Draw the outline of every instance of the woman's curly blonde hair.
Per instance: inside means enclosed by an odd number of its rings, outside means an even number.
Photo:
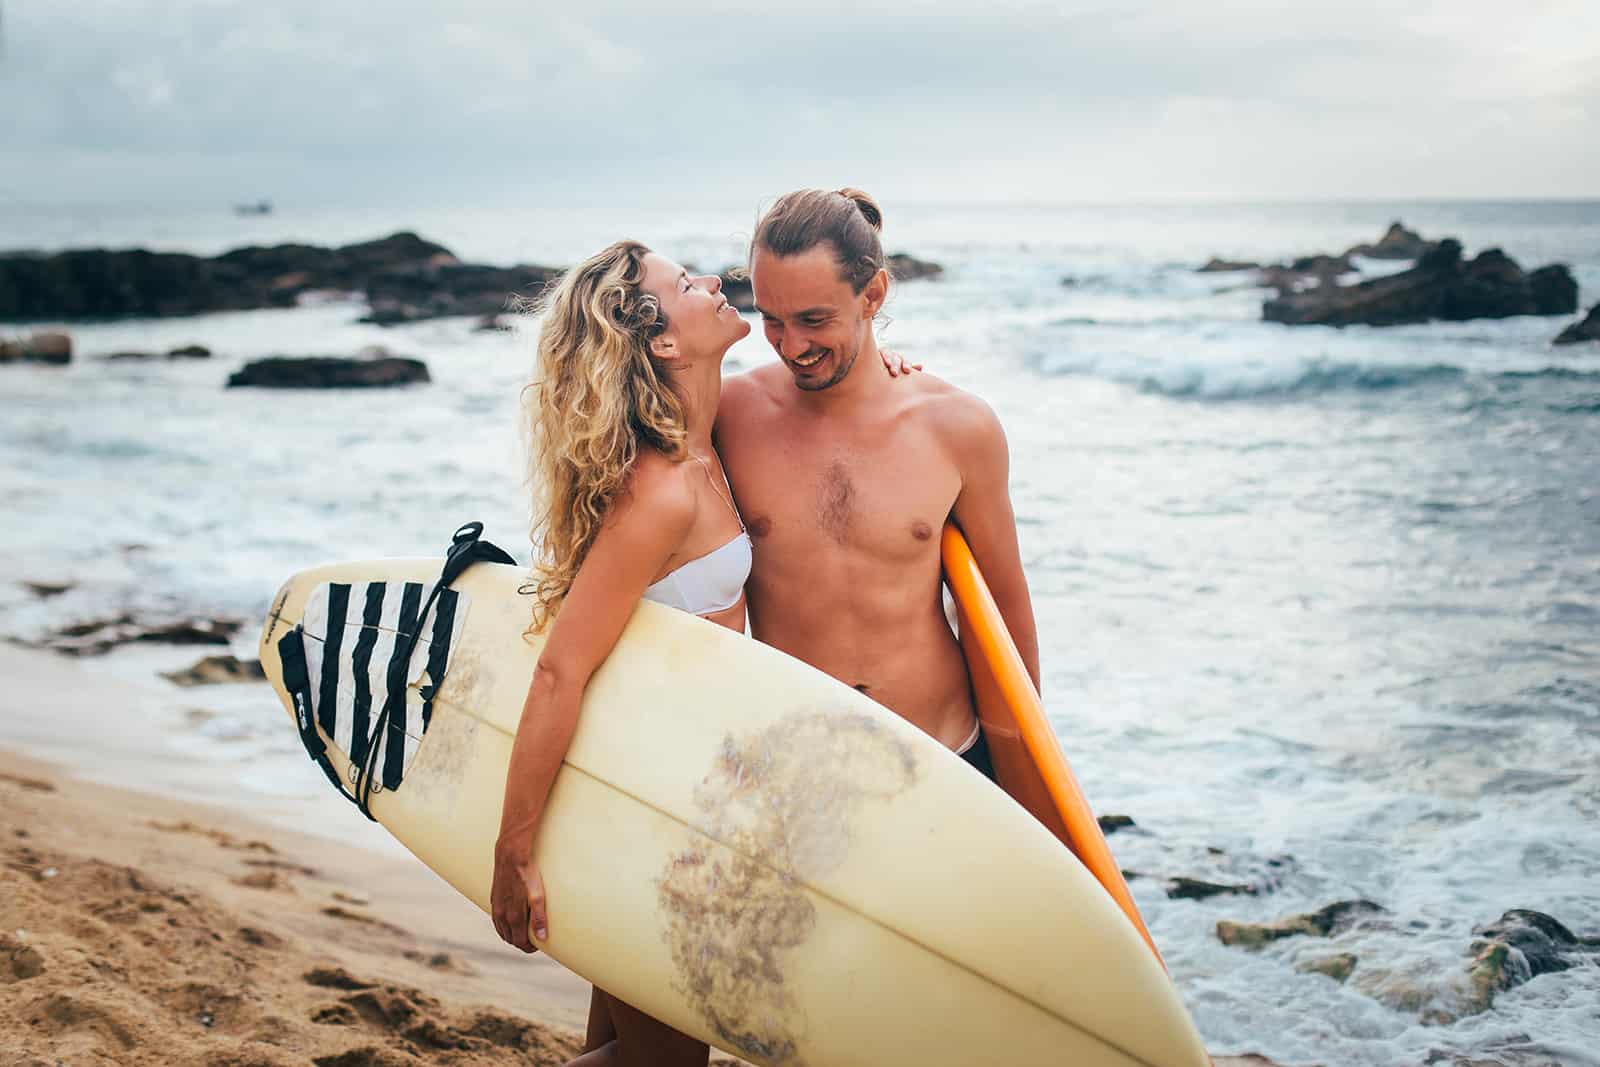
[[[648,247],[634,241],[619,241],[570,270],[531,309],[542,316],[533,379],[524,391],[533,510],[530,531],[534,552],[531,580],[521,589],[534,599],[531,633],[542,629],[559,608],[642,447],[655,448],[677,459],[686,455],[686,422],[683,401],[665,370],[652,355],[650,345],[668,326],[658,299],[642,288]]]

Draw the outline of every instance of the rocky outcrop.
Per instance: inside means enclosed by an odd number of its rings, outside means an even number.
[[[1297,936],[1329,937],[1387,913],[1385,908],[1371,901],[1353,900],[1334,903],[1315,912],[1288,917],[1272,923],[1244,923],[1225,920],[1217,922],[1216,933],[1221,944],[1257,950],[1274,941]]]
[[[1367,258],[1387,260],[1414,260],[1426,255],[1438,246],[1438,242],[1425,241],[1417,232],[1408,229],[1398,220],[1393,222],[1376,244],[1357,244],[1347,251],[1344,256],[1362,256]]]
[[[562,275],[560,269],[532,266],[504,268],[448,262],[419,264],[374,275],[366,288],[370,312],[359,321],[381,325],[392,325],[450,316],[492,317],[513,309],[522,302],[533,299]]]
[[[431,379],[426,366],[421,360],[395,356],[381,348],[371,353],[355,357],[316,356],[308,357],[273,356],[250,362],[229,377],[227,387],[252,387],[289,389],[312,388],[375,388],[427,382]]]
[[[136,643],[150,643],[180,645],[226,645],[242,624],[239,620],[229,619],[189,618],[154,622],[139,620],[127,613],[110,618],[92,620],[67,626],[50,633],[35,643],[39,647],[74,656],[100,655],[122,645]]]
[[[1564,265],[1552,265],[1527,273],[1499,249],[1489,249],[1471,261],[1462,260],[1460,243],[1447,238],[1409,270],[1349,286],[1321,285],[1298,292],[1283,292],[1263,304],[1263,319],[1291,325],[1395,325],[1435,320],[1458,321],[1526,315],[1568,314],[1576,309],[1577,285]]]
[[[1167,880],[1166,893],[1169,899],[1180,899],[1201,900],[1220,895],[1243,895],[1256,896],[1260,891],[1258,886],[1247,883],[1220,883],[1182,876],[1178,876]]]
[[[1600,341],[1600,304],[1596,304],[1588,313],[1584,319],[1569,325],[1554,339],[1553,344],[1562,345]]]
[[[1196,269],[1196,273],[1227,273],[1262,269],[1263,265],[1253,261],[1237,261],[1213,257],[1207,263]]]
[[[1285,265],[1272,265],[1261,268],[1258,278],[1258,285],[1275,288],[1282,292],[1298,291],[1309,286],[1332,286],[1339,275],[1357,271],[1347,256],[1334,256],[1323,253],[1298,258]]]
[[[163,672],[163,677],[182,687],[218,684],[264,681],[266,676],[259,660],[241,660],[231,654],[206,656],[190,667],[179,671]]]
[[[14,362],[27,362],[66,366],[72,360],[73,344],[70,335],[59,331],[41,331],[16,340],[0,340],[0,364]]]
[[[154,317],[293,306],[304,296],[327,291],[365,293],[374,301],[377,321],[412,321],[438,314],[481,314],[502,310],[513,295],[532,296],[559,272],[534,265],[502,268],[463,264],[446,248],[407,231],[380,239],[332,248],[299,244],[242,247],[215,257],[133,250],[76,249],[51,255],[28,253],[0,254],[0,319]]]
[[[886,266],[891,276],[898,281],[933,280],[943,277],[944,267],[936,262],[922,260],[905,253],[895,253],[886,256]]]
[[[1296,965],[1296,970],[1302,973],[1319,974],[1329,977],[1340,983],[1345,982],[1355,970],[1359,961],[1357,956],[1351,953],[1337,953],[1332,955],[1316,957],[1302,962]]]
[[[1527,909],[1514,909],[1504,913],[1499,920],[1474,931],[1477,936],[1471,947],[1473,958],[1469,968],[1469,1002],[1466,1014],[1490,1009],[1496,995],[1540,975],[1568,970],[1584,962],[1600,962],[1600,937],[1579,937],[1550,915]]]
[[[200,345],[190,345],[170,350],[164,354],[155,352],[137,351],[120,351],[108,353],[95,357],[101,361],[122,362],[146,362],[159,360],[198,359],[209,359],[213,353],[207,348]]]

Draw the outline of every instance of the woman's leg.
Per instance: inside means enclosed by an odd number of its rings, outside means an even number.
[[[706,1044],[679,1032],[596,988],[591,1004],[591,1020],[590,1035],[594,1036],[595,999],[603,999],[605,1012],[616,1035],[614,1039],[585,1053],[567,1067],[707,1067],[709,1050]]]
[[[615,1040],[617,1036],[616,1029],[609,1012],[608,997],[600,988],[593,987],[583,1050],[586,1053],[598,1049]]]

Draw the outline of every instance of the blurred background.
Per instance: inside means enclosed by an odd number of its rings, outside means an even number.
[[[1289,1064],[1598,1063],[1600,898],[1600,763],[1600,323],[1584,317],[1600,298],[1600,7],[1582,0],[1533,4],[986,4],[981,15],[934,2],[782,12],[719,6],[392,3],[375,6],[184,0],[63,5],[9,0],[0,15],[0,633],[127,685],[130,708],[92,740],[41,724],[0,723],[0,745],[69,761],[105,779],[204,798],[331,798],[263,685],[183,687],[156,677],[216,652],[246,673],[267,599],[287,573],[326,559],[438,553],[460,521],[483,518],[491,538],[528,559],[517,406],[536,324],[504,312],[506,296],[625,235],[707,271],[739,265],[761,206],[797,186],[861,186],[884,206],[886,250],[909,254],[879,339],[990,402],[1008,429],[1020,537],[1040,623],[1047,707],[1091,802],[1136,823],[1110,840],[1208,1044]],[[228,388],[229,380],[269,356],[418,359],[428,379],[392,389]],[[1369,920],[1244,948],[1250,927],[1356,900],[1381,906]],[[771,359],[758,330],[731,353],[730,374]],[[1491,928],[1510,909],[1537,909],[1576,936],[1519,919]],[[150,775],[151,745],[183,773]]]

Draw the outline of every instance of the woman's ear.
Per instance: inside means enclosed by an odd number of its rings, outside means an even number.
[[[652,339],[649,344],[651,357],[662,360],[672,360],[678,357],[679,353],[675,339],[671,333],[664,333]]]

